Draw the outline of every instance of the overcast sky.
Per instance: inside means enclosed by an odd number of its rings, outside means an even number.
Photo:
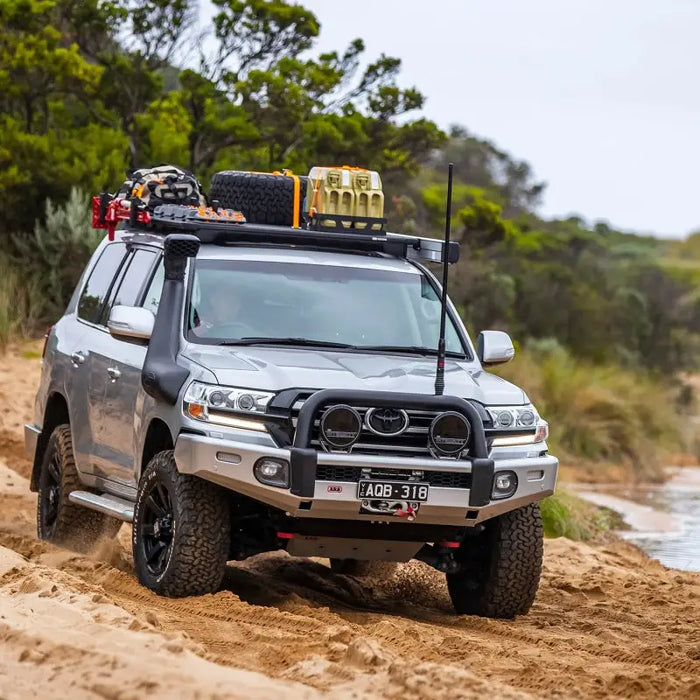
[[[322,24],[319,48],[342,50],[355,36],[365,40],[369,60],[383,52],[403,59],[401,85],[415,85],[428,97],[423,113],[443,127],[458,123],[531,164],[537,177],[548,182],[541,214],[556,216],[578,213],[588,220],[607,220],[617,227],[675,237],[700,228],[700,0],[366,0],[304,0],[300,3],[315,12]]]

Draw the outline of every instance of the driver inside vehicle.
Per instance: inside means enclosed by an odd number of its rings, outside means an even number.
[[[204,338],[230,337],[232,331],[245,325],[240,317],[243,306],[240,296],[232,292],[230,286],[224,285],[217,285],[205,293],[201,293],[198,304],[192,306],[191,330],[196,336]]]

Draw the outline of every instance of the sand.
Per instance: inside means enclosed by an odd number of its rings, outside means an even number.
[[[35,540],[35,495],[28,492],[28,464],[21,455],[21,425],[32,406],[40,362],[16,348],[0,359],[0,392],[15,403],[13,410],[0,412],[0,698],[48,697],[155,698],[277,697],[398,698],[545,697],[700,698],[700,574],[674,571],[648,559],[632,545],[619,540],[595,545],[559,539],[546,541],[542,586],[530,615],[509,622],[452,614],[443,577],[423,564],[405,565],[364,580],[333,574],[322,560],[294,559],[285,554],[266,554],[229,567],[223,592],[195,599],[177,600],[159,598],[136,583],[132,566],[127,525],[116,540],[102,544],[91,556],[81,556]]]

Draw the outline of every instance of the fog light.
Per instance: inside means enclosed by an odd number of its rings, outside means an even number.
[[[289,487],[289,464],[286,460],[267,457],[259,459],[255,464],[253,471],[257,480],[264,484],[284,488]]]
[[[497,472],[494,477],[492,493],[492,498],[497,499],[501,499],[511,497],[516,492],[518,484],[517,475],[511,471],[505,471],[501,472]]]

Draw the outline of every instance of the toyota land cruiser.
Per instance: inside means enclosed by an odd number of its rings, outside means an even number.
[[[512,359],[514,347],[503,331],[482,331],[475,347],[452,304],[448,303],[445,335],[444,395],[433,394],[441,308],[441,288],[427,264],[457,259],[457,245],[358,227],[349,215],[338,230],[262,223],[216,209],[162,204],[149,214],[122,200],[101,200],[97,223],[114,222],[87,267],[64,314],[48,334],[34,421],[25,428],[27,450],[33,460],[32,489],[38,492],[38,533],[41,538],[84,550],[106,535],[114,535],[123,521],[133,522],[133,557],[138,580],[159,594],[184,597],[218,590],[228,561],[282,548],[291,555],[327,557],[335,571],[359,575],[364,562],[420,560],[444,572],[456,611],[500,618],[528,612],[537,591],[542,561],[542,529],[538,501],[554,491],[558,461],[547,452],[547,426],[522,390],[483,369]]]

